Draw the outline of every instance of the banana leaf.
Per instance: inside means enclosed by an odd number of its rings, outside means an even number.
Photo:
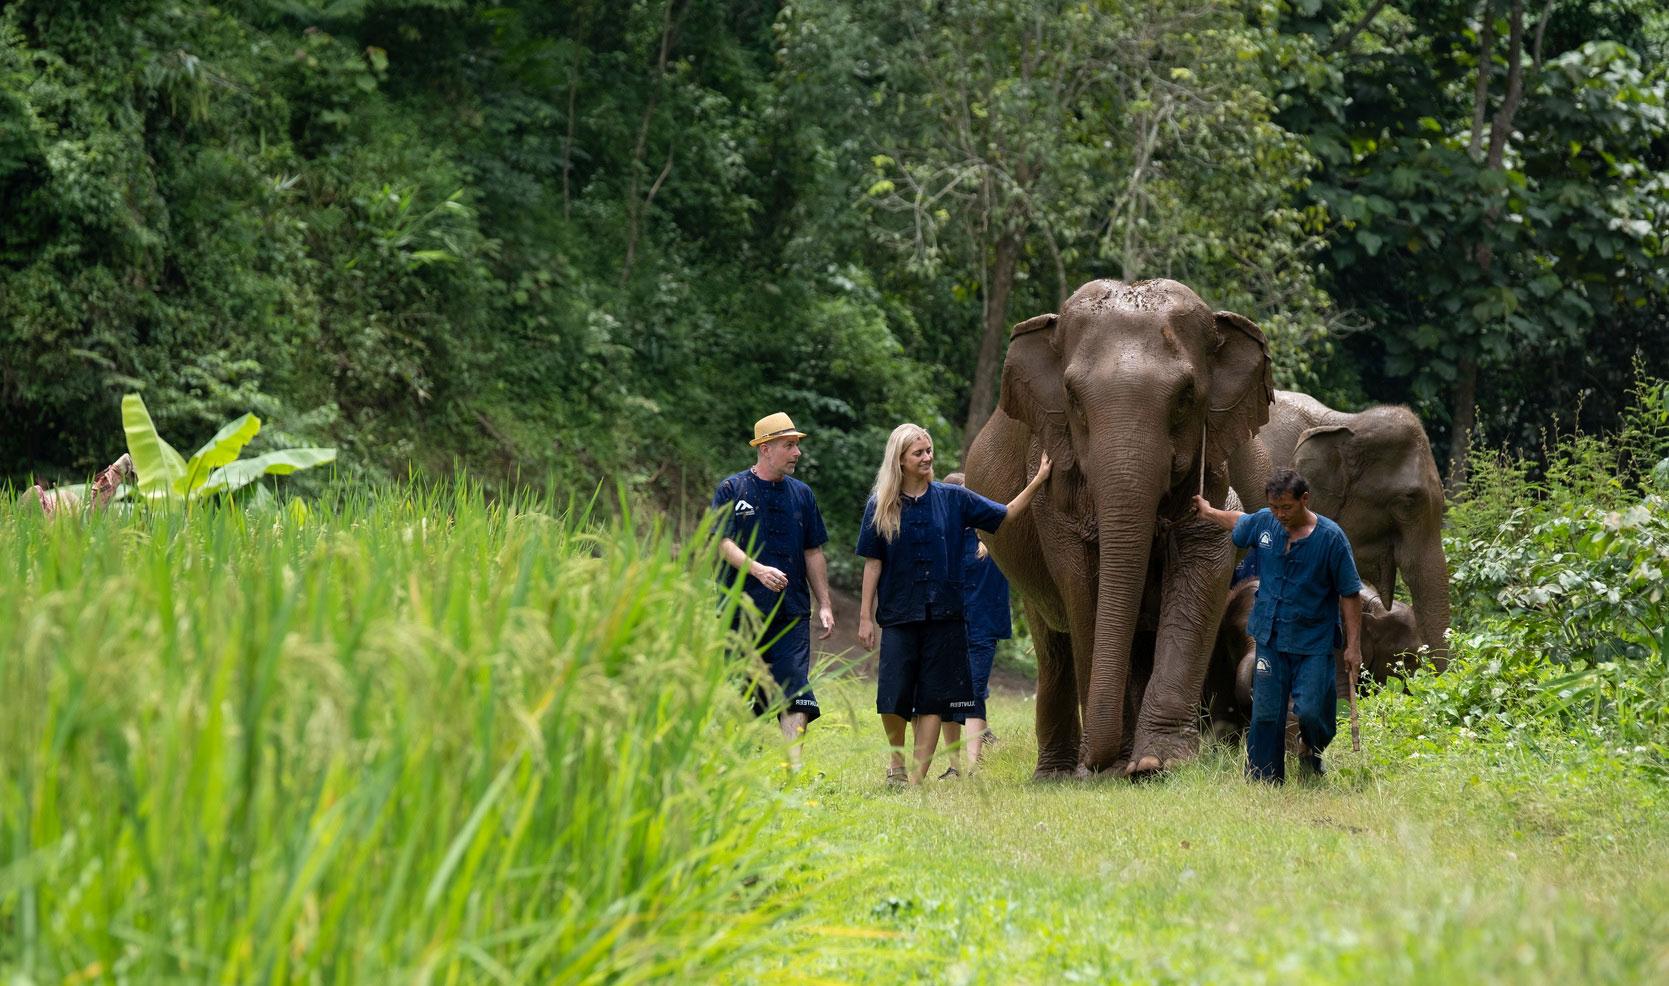
[[[213,470],[236,461],[242,450],[260,430],[262,422],[253,413],[248,413],[224,425],[214,437],[193,455],[186,465],[185,473],[176,484],[176,492],[190,495],[196,487],[204,485]]]
[[[159,436],[141,396],[137,394],[126,394],[122,401],[122,418],[129,454],[132,459],[139,491],[148,498],[159,498],[174,495],[186,474],[186,462],[178,452]]]
[[[236,461],[214,470],[203,484],[192,493],[193,497],[235,491],[265,475],[285,475],[336,461],[336,448],[293,448],[269,453],[249,459]]]

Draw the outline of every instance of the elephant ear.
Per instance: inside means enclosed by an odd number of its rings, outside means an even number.
[[[1058,316],[1050,313],[1033,317],[1014,325],[1002,374],[1000,408],[1010,417],[1023,422],[1038,436],[1057,470],[1070,470],[1076,466],[1076,456],[1071,442],[1061,358],[1055,332]]]
[[[1223,311],[1214,313],[1216,344],[1206,423],[1206,453],[1210,463],[1224,462],[1232,452],[1248,440],[1267,422],[1274,391],[1272,372],[1265,335],[1252,321],[1236,313]]]
[[[1346,424],[1334,424],[1314,427],[1300,434],[1293,456],[1293,466],[1308,482],[1313,492],[1313,508],[1329,516],[1336,516],[1343,506],[1360,469],[1353,430]]]

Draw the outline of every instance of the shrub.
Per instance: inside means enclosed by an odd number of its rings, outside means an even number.
[[[1669,641],[1669,605],[1663,582],[1669,558],[1669,392],[1664,382],[1641,376],[1623,427],[1613,436],[1561,436],[1549,451],[1541,479],[1526,460],[1494,453],[1474,454],[1469,485],[1451,509],[1446,545],[1452,565],[1457,619],[1451,641],[1453,661],[1446,676],[1415,679],[1423,717],[1466,728],[1548,730],[1589,736],[1661,769],[1669,769],[1669,675],[1663,654]]]

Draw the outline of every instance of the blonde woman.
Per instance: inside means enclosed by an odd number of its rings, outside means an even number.
[[[976,706],[968,663],[963,596],[963,530],[970,527],[994,533],[1006,517],[1022,514],[1051,471],[1046,455],[1030,483],[1005,506],[962,487],[933,482],[933,440],[921,426],[906,423],[892,431],[863,517],[856,552],[865,558],[859,619],[859,640],[867,650],[881,646],[876,703],[891,750],[886,779],[890,785],[917,784],[927,775],[942,722]],[[907,771],[902,756],[907,721],[914,723],[914,760]]]

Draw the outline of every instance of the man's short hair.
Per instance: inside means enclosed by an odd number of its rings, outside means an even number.
[[[1265,491],[1267,499],[1288,495],[1295,499],[1301,499],[1310,492],[1310,486],[1305,478],[1296,470],[1289,468],[1275,470],[1266,484]]]

